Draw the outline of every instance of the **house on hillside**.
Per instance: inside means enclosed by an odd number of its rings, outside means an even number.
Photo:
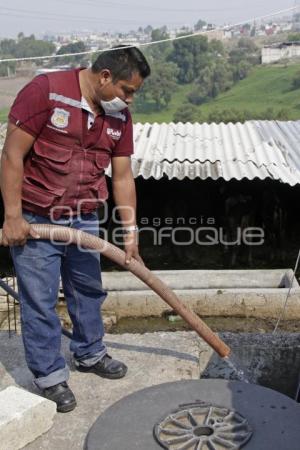
[[[300,57],[300,41],[293,42],[288,42],[278,43],[262,47],[262,64],[268,64],[273,63],[279,61],[283,59],[291,59],[295,58]]]

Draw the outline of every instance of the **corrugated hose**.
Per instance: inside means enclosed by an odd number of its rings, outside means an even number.
[[[37,232],[41,239],[49,239],[56,242],[65,242],[69,244],[77,244],[83,248],[96,250],[114,262],[128,270],[141,280],[147,285],[156,293],[179,315],[190,325],[192,329],[218,353],[220,357],[225,358],[230,355],[231,350],[197,315],[182,304],[175,293],[161,280],[142,264],[132,257],[130,264],[125,264],[125,255],[124,251],[110,243],[100,238],[82,231],[61,226],[44,224],[35,224],[31,226],[33,230]],[[0,245],[2,245],[2,229],[0,229]]]

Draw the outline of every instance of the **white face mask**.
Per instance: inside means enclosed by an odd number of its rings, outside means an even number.
[[[110,114],[111,113],[115,113],[119,112],[128,107],[127,103],[118,97],[116,97],[110,101],[106,101],[102,100],[100,102],[102,107],[105,112],[106,113]]]

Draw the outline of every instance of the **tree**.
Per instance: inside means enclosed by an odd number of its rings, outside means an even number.
[[[52,55],[55,49],[54,44],[41,40],[36,40],[33,34],[26,38],[23,33],[19,33],[17,42],[11,39],[5,39],[1,41],[0,46],[0,52],[2,55],[10,55],[17,58],[28,57],[43,56]]]
[[[248,75],[252,67],[250,63],[244,60],[242,60],[234,66],[233,67],[233,77],[235,82],[245,79]]]
[[[213,39],[210,43],[209,41],[209,48],[208,48],[210,55],[211,53],[214,57],[221,56],[225,56],[226,53],[225,48],[223,44],[220,40]]]
[[[1,55],[14,55],[16,51],[17,44],[15,40],[11,39],[5,39],[0,42],[0,49]]]
[[[207,24],[204,20],[200,19],[199,19],[197,23],[195,24],[194,29],[195,31],[199,31]]]
[[[260,64],[260,51],[253,40],[249,38],[244,37],[239,40],[237,46],[230,51],[229,56],[229,62],[234,65],[238,64],[242,61],[246,61],[253,65]]]
[[[196,106],[193,105],[188,103],[184,103],[177,109],[173,117],[173,120],[175,123],[180,122],[184,123],[189,122],[193,123],[200,120],[201,114],[201,113]]]
[[[28,57],[43,56],[52,55],[55,50],[55,47],[53,43],[35,39],[34,35],[27,37],[23,37],[17,44],[13,55],[17,58]]]
[[[199,36],[178,40],[173,43],[173,48],[174,48],[169,57],[169,60],[177,64],[179,68],[178,77],[178,81],[183,84],[192,82],[196,79],[199,72],[202,68],[204,68],[207,62],[208,40],[206,36]]]
[[[16,66],[16,62],[14,61],[10,61],[12,62],[1,63],[0,66],[0,77],[9,76],[11,76],[15,74]],[[9,54],[3,54],[0,56],[4,59],[14,58],[13,57],[13,56]]]
[[[145,52],[145,56],[149,59],[150,63],[155,64],[159,60],[165,62],[168,56],[172,49],[172,45],[170,41],[165,43],[162,43],[153,45],[148,47]],[[151,33],[151,41],[153,42],[168,39],[169,35],[165,26],[158,29],[153,29]]]
[[[187,97],[188,101],[193,105],[200,105],[209,101],[209,98],[207,89],[203,86],[199,85],[190,92]]]
[[[224,92],[231,88],[233,84],[233,74],[232,70],[226,60],[218,60],[213,67],[213,88],[211,94],[213,98],[217,97],[221,92]]]
[[[151,25],[149,25],[145,28],[144,29],[145,34],[151,34],[151,33],[153,29]]]
[[[256,52],[258,48],[257,47],[255,43],[251,38],[243,37],[239,39],[238,44],[238,48],[244,49],[250,52]]]
[[[199,104],[203,103],[208,100],[216,97],[220,93],[225,91],[232,87],[233,83],[233,72],[226,60],[227,59],[220,58],[215,60],[211,60],[206,66],[206,67],[199,72],[199,75],[196,81],[196,84],[199,91],[197,95],[196,89],[191,92],[188,98],[192,103]]]
[[[86,51],[86,47],[84,43],[85,42],[79,41],[77,42],[71,43],[63,46],[58,50],[57,55],[62,55],[72,53],[79,53],[84,52]],[[71,56],[64,58],[55,58],[55,64],[59,63],[62,64],[70,64],[74,66],[80,64],[84,64],[86,59],[86,55],[77,55],[75,56]]]
[[[17,37],[19,41],[25,38],[25,36],[23,32],[19,32]]]
[[[176,80],[177,68],[175,64],[171,63],[162,63],[152,65],[152,75],[145,82],[142,88],[136,98],[134,108],[136,112],[143,112],[151,110],[158,111],[168,107],[176,87]],[[152,103],[152,110],[150,106]]]
[[[151,40],[152,42],[161,40],[168,39],[169,37],[169,35],[164,27],[161,28],[153,29],[151,33]]]
[[[238,47],[233,49],[229,52],[229,60],[230,64],[235,65],[240,63],[241,61],[246,60],[247,60],[247,51],[246,53],[244,49]]]
[[[231,122],[234,123],[241,122],[241,123],[245,122],[246,118],[250,114],[245,111],[242,111],[234,109],[228,109],[220,110],[216,109],[209,114],[208,119],[208,123],[227,123]]]

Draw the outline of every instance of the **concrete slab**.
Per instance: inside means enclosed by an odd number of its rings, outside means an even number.
[[[51,430],[26,447],[26,450],[64,450],[68,448],[75,450],[82,450],[85,438],[90,428],[100,414],[117,401],[130,394],[144,388],[167,382],[182,380],[197,380],[202,375],[215,378],[232,378],[232,371],[194,332],[158,332],[154,333],[111,335],[107,334],[105,340],[111,355],[125,362],[129,368],[127,376],[120,380],[106,380],[91,374],[84,374],[75,371],[69,349],[69,340],[63,337],[62,350],[71,368],[70,385],[76,396],[79,406],[69,414],[58,414],[54,419],[54,425]],[[300,334],[270,335],[221,333],[221,337],[232,347],[239,360],[252,371],[255,382],[284,391],[285,384],[292,394],[294,390],[293,382],[300,368]],[[8,333],[0,332],[0,390],[13,383],[33,392],[37,392],[31,382],[31,375],[26,366],[21,338],[17,335],[8,340]],[[270,385],[270,380],[266,380],[273,375],[282,379],[281,385]],[[292,381],[288,379],[289,371]]]
[[[33,441],[38,437],[49,430],[53,424],[53,419],[56,414],[56,404],[53,402],[14,386],[10,386],[0,392],[0,449],[5,450],[15,450],[20,449]]]
[[[52,450],[72,448],[72,450],[82,450],[85,438],[90,428],[99,415],[107,408],[126,395],[146,387],[170,381],[198,379],[200,375],[199,368],[199,349],[197,336],[193,333],[159,333],[140,335],[106,335],[106,341],[111,355],[125,362],[129,368],[127,376],[120,380],[108,380],[100,378],[92,374],[85,374],[75,371],[68,348],[69,341],[64,337],[62,349],[71,368],[70,386],[76,395],[78,406],[75,410],[67,414],[58,414],[54,419],[54,426],[50,431],[27,446],[25,450]],[[32,392],[37,392],[31,381],[31,375],[26,366],[22,344],[21,337],[13,336],[10,340],[7,333],[0,332],[1,345],[0,350],[0,384],[0,389],[5,387],[13,381],[17,385],[22,386]]]

